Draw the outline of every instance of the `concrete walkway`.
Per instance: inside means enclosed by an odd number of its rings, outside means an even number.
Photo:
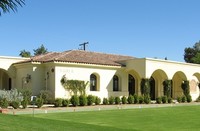
[[[88,106],[80,107],[82,106],[74,107],[58,107],[56,108],[51,105],[45,105],[41,108],[35,108],[31,107],[24,109],[13,109],[9,108],[7,114],[19,115],[22,114],[31,114],[46,113],[50,113],[67,112],[72,112],[89,111],[95,111],[108,110],[112,110],[129,109],[134,109],[151,108],[169,107],[180,106],[185,106],[200,105],[200,103],[194,102],[190,103],[181,103],[163,104],[134,104],[116,105],[102,105],[92,106]]]

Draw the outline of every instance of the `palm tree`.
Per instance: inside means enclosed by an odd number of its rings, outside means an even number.
[[[0,0],[0,17],[3,11],[3,13],[11,12],[10,11],[11,9],[14,13],[15,12],[17,11],[17,7],[19,6],[23,7],[21,6],[25,5],[25,0]]]

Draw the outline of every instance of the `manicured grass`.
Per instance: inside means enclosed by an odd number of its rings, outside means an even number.
[[[160,130],[165,130],[169,131],[174,130],[200,130],[200,123],[199,125],[200,117],[200,106],[176,106],[178,107],[172,106],[174,107],[152,108],[135,109],[123,110],[96,111],[86,112],[76,112],[60,113],[38,114],[33,117],[30,115],[20,115],[14,116],[10,115],[6,115],[0,114],[0,130],[13,130],[17,131],[28,130],[49,130],[47,131],[56,130],[62,131],[67,130],[79,131],[102,130],[108,131],[129,130],[153,130],[151,131]]]

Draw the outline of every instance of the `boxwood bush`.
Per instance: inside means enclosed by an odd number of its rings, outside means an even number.
[[[87,103],[89,106],[93,105],[93,104],[95,101],[95,96],[91,95],[88,95],[87,98]]]
[[[144,97],[143,96],[139,96],[139,104],[143,104],[144,102]]]
[[[162,96],[162,103],[165,103],[163,104],[167,103],[167,100],[168,102],[167,96]]]
[[[67,99],[63,99],[62,102],[62,106],[64,107],[68,107],[70,103],[71,102]]]
[[[184,94],[181,98],[181,102],[185,103],[187,100],[186,96]]]
[[[156,103],[159,104],[163,103],[162,102],[162,97],[157,97],[156,99]]]
[[[115,97],[115,104],[120,104],[121,102],[120,97]]]
[[[27,108],[28,104],[29,103],[27,99],[26,98],[22,100],[24,101],[21,102],[21,104],[24,109]]]
[[[103,98],[103,105],[108,105],[109,103],[107,98]]]
[[[134,97],[131,95],[129,95],[127,99],[128,103],[129,104],[133,104],[134,102]]]
[[[168,99],[168,103],[172,103],[172,98],[170,96]]]
[[[80,106],[86,106],[87,104],[87,97],[85,95],[81,95],[80,94],[79,99]]]
[[[182,98],[181,97],[177,97],[177,100],[180,104],[182,102]]]
[[[187,102],[189,103],[193,100],[192,99],[191,95],[187,95],[186,98],[187,98]]]
[[[138,95],[134,94],[134,104],[138,104],[139,103],[139,99]]]
[[[145,104],[149,104],[151,101],[151,99],[149,95],[145,95],[144,98],[144,102]]]
[[[43,99],[41,97],[37,97],[36,100],[36,104],[38,108],[41,108],[43,105]]]
[[[60,98],[56,98],[54,104],[55,107],[62,107],[62,101],[64,101]]]
[[[20,105],[20,102],[18,101],[13,101],[12,100],[11,105],[14,109],[18,109]]]
[[[8,100],[5,98],[0,98],[0,107],[3,108],[7,108],[9,104]]]
[[[112,96],[110,96],[109,99],[109,103],[110,105],[114,104],[115,100],[116,99]]]
[[[95,105],[100,105],[101,101],[101,98],[100,98],[96,96],[95,99]]]
[[[75,107],[79,105],[79,97],[77,95],[73,95],[70,100],[71,104]]]
[[[122,104],[127,104],[127,100],[126,96],[124,96],[121,98]]]

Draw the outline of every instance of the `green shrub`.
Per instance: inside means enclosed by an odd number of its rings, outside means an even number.
[[[95,105],[100,105],[101,101],[101,98],[100,98],[96,96],[95,99]]]
[[[143,96],[139,96],[139,104],[143,104],[144,102],[144,97]]]
[[[20,102],[18,101],[13,101],[12,100],[11,105],[14,109],[18,109],[20,105]]]
[[[75,107],[79,105],[79,97],[77,95],[73,95],[70,100],[71,104]]]
[[[87,103],[89,106],[93,105],[93,104],[95,101],[95,97],[92,95],[88,95],[87,99]]]
[[[138,95],[134,94],[134,104],[138,104],[139,103],[139,99]]]
[[[184,94],[181,98],[181,102],[183,102],[183,103],[187,101],[185,100],[187,100],[185,95]]]
[[[144,102],[145,104],[149,104],[151,101],[150,97],[151,96],[148,95],[144,96]]]
[[[182,102],[182,98],[181,97],[177,97],[177,100],[180,104]]]
[[[196,102],[200,102],[200,95],[196,100]]]
[[[157,104],[161,104],[162,102],[162,98],[161,97],[157,97],[156,100],[156,102]]]
[[[86,106],[87,104],[87,97],[85,95],[81,95],[80,94],[79,99],[80,106]]]
[[[115,100],[116,99],[112,96],[110,96],[109,99],[109,103],[110,105],[114,104]]]
[[[121,98],[122,104],[127,104],[127,100],[126,96],[124,96]]]
[[[41,92],[40,90],[40,95],[44,101],[44,104],[52,104],[52,102],[53,96],[51,92],[46,90],[42,90]],[[55,102],[55,101],[54,100],[54,102]]]
[[[70,103],[68,99],[63,99],[62,102],[62,106],[64,107],[68,107]]]
[[[60,98],[56,98],[54,104],[55,107],[62,107],[62,101],[64,101]]]
[[[20,90],[21,94],[22,92],[23,100],[27,99],[25,100],[28,102],[27,105],[31,103],[31,98],[32,94],[31,90],[25,89]],[[22,104],[22,106],[23,106],[23,105]]]
[[[167,100],[168,102],[167,96],[162,96],[162,103],[165,103],[163,104],[167,103]]]
[[[189,103],[193,100],[192,99],[191,95],[187,95],[186,98],[188,103]]]
[[[38,108],[41,108],[43,105],[43,99],[41,97],[37,97],[36,100],[36,104]]]
[[[9,104],[8,100],[5,98],[1,98],[0,101],[0,107],[3,108],[7,108]]]
[[[128,103],[129,104],[133,104],[134,102],[134,97],[131,95],[129,95],[127,99]]]
[[[108,105],[109,103],[107,98],[103,98],[103,105]]]
[[[26,99],[24,99],[21,103],[21,104],[24,109],[27,108],[28,104],[28,100]]]
[[[172,98],[170,96],[168,99],[168,103],[172,103]]]
[[[120,97],[115,97],[115,104],[120,104],[121,102]]]

